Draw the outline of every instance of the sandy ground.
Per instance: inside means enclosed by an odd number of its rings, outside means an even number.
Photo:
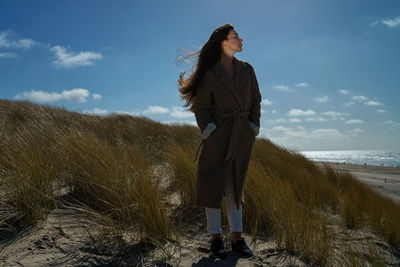
[[[241,258],[230,250],[227,229],[225,225],[224,234],[225,243],[229,252],[227,259],[223,260],[212,256],[209,249],[209,237],[203,224],[199,223],[190,225],[181,238],[179,244],[165,243],[163,248],[135,249],[135,243],[122,254],[111,253],[110,248],[104,247],[104,242],[100,242],[96,247],[96,240],[89,238],[88,232],[94,237],[96,236],[95,228],[85,216],[80,216],[76,212],[65,207],[61,207],[50,212],[45,225],[36,226],[19,229],[16,233],[9,234],[3,229],[7,228],[5,224],[1,225],[0,236],[0,266],[308,266],[299,255],[294,255],[284,250],[278,250],[275,240],[256,240],[252,242],[250,236],[244,235],[250,247],[256,255],[249,259]],[[144,253],[139,255],[139,249]],[[171,255],[168,257],[166,251]]]
[[[323,164],[327,164],[338,170],[347,171],[354,175],[357,178],[378,192],[386,196],[388,196],[400,203],[400,168],[392,167],[381,166],[363,165],[359,165],[339,163],[328,163],[316,162],[317,165],[322,167]]]
[[[90,266],[97,265],[104,262],[108,259],[107,255],[99,255],[93,245],[93,243],[87,235],[91,228],[90,221],[65,207],[60,207],[51,211],[48,216],[45,224],[37,226],[24,227],[20,225],[16,232],[8,232],[12,229],[2,219],[0,229],[0,266]]]
[[[11,222],[9,214],[0,208],[0,266],[309,266],[303,258],[278,248],[274,239],[258,239],[252,242],[250,235],[244,235],[249,247],[254,251],[254,256],[249,259],[241,258],[230,250],[228,226],[223,226],[223,234],[229,254],[227,260],[221,260],[212,256],[209,249],[209,240],[204,221],[204,214],[199,214],[192,218],[193,223],[188,226],[181,238],[179,244],[165,243],[163,249],[154,247],[147,250],[141,256],[139,251],[144,251],[140,245],[132,244],[130,248],[116,255],[110,247],[104,246],[104,240],[96,240],[95,226],[91,221],[60,203],[59,208],[51,211],[44,225],[16,229],[14,233],[8,232],[12,229],[6,224]],[[345,164],[329,164],[336,168],[349,171],[376,190],[400,201],[400,168],[364,166]],[[351,238],[357,241],[360,246],[364,245],[366,240],[373,240],[386,253],[387,266],[400,266],[400,255],[392,256],[397,253],[389,253],[390,250],[386,243],[382,242],[377,238],[362,232]]]

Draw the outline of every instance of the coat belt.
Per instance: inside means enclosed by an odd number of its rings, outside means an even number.
[[[241,118],[247,118],[250,113],[249,111],[241,111],[237,109],[235,109],[231,112],[224,112],[217,110],[214,111],[214,113],[223,118],[232,118],[233,120],[232,129],[230,137],[229,142],[227,153],[224,160],[229,160],[233,158],[236,155],[238,144],[240,133],[240,122]],[[198,147],[194,161],[196,161],[197,157],[199,151],[201,146],[204,145],[205,141],[206,140],[202,140]]]

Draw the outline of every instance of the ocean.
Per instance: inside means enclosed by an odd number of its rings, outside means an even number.
[[[400,167],[400,151],[388,150],[340,150],[336,151],[301,151],[299,152],[309,159],[315,161],[319,161],[332,162],[353,164],[364,165],[387,166],[396,167]]]

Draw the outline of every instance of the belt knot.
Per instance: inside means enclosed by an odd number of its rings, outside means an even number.
[[[251,112],[247,111],[242,111],[238,108],[234,108],[229,112],[222,112],[224,111],[217,110],[214,112],[223,118],[230,118],[233,120],[231,134],[229,138],[229,140],[228,149],[225,157],[225,161],[229,160],[233,160],[234,156],[236,155],[238,146],[240,133],[241,131],[240,127],[242,118],[247,118]],[[197,156],[201,146],[205,144],[206,140],[203,140],[198,147],[194,161],[197,159]]]

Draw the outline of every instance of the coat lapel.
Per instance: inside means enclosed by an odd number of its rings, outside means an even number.
[[[218,78],[226,85],[230,92],[234,97],[240,108],[242,110],[242,106],[239,93],[240,91],[243,78],[243,68],[241,63],[237,58],[233,57],[234,63],[234,71],[235,83],[229,76],[229,75],[220,61],[217,61],[212,67]]]

